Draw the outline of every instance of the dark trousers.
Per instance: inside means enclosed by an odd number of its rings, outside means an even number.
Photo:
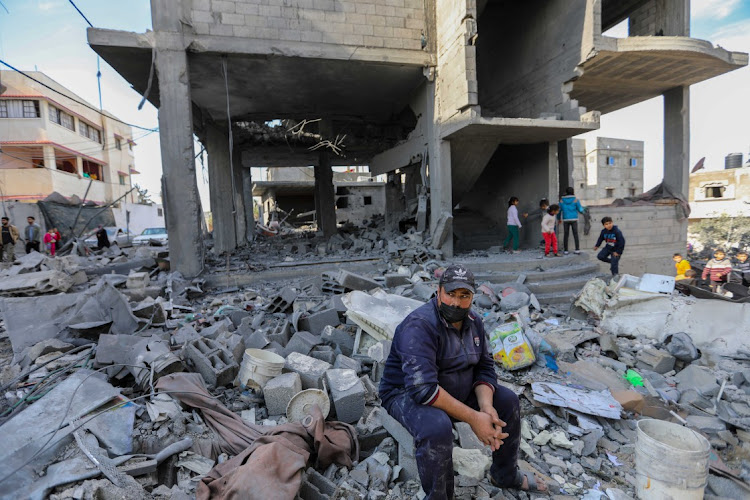
[[[32,242],[31,241],[27,241],[26,246],[26,253],[28,254],[33,250],[39,252],[40,246],[40,242],[36,241]]]
[[[612,276],[619,274],[619,261],[621,256],[615,256],[611,254],[614,252],[614,247],[607,245],[605,245],[600,251],[596,257],[601,261],[610,264],[610,268]]]
[[[569,229],[573,229],[572,230],[575,246],[575,250],[578,251],[580,250],[579,244],[578,221],[563,221],[564,229],[564,241],[563,243],[564,251],[568,251],[569,233]]]
[[[409,395],[404,392],[385,402],[385,409],[408,430],[414,438],[415,456],[422,486],[426,494],[426,500],[437,500],[452,499],[454,491],[454,475],[452,459],[453,441],[453,421],[443,410],[414,402]],[[507,424],[503,431],[509,434],[500,448],[492,454],[492,464],[490,473],[499,486],[508,487],[515,485],[520,437],[520,407],[518,397],[510,390],[504,387],[497,386],[493,396],[493,405],[497,411],[499,418]],[[464,404],[474,409],[479,409],[474,391]]]

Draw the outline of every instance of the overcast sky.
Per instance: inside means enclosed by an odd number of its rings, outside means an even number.
[[[9,12],[0,7],[0,59],[22,70],[39,70],[93,104],[98,104],[96,55],[87,44],[84,19],[78,14],[68,0],[0,0]],[[747,161],[750,141],[750,68],[742,69],[691,87],[691,165],[705,155],[707,169],[722,169],[724,155],[733,152],[743,152]],[[601,117],[601,128],[590,135],[645,140],[645,189],[650,188],[662,179],[663,109],[660,97]],[[750,0],[692,0],[692,37],[711,41],[733,51],[750,52]],[[151,28],[149,0],[73,0],[95,27],[142,32]],[[141,97],[102,59],[102,91],[103,107],[124,121],[150,128],[158,126],[156,109],[147,103],[140,112],[136,109]],[[135,147],[135,168],[142,173],[132,179],[157,196],[160,190],[161,164],[158,134],[134,130]],[[205,208],[208,208],[208,191],[198,164],[198,182]],[[625,36],[623,28],[619,27],[611,34]]]

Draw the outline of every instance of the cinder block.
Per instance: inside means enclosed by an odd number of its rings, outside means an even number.
[[[328,383],[336,413],[337,419],[347,423],[353,423],[359,420],[362,416],[364,412],[365,402],[365,389],[358,377],[356,371],[347,369],[329,369],[326,373],[326,378]]]
[[[271,342],[277,342],[283,346],[287,345],[291,336],[291,324],[288,319],[283,318],[271,317],[261,326],[260,331],[262,331]]]
[[[338,281],[341,286],[348,290],[353,290],[368,291],[380,287],[380,285],[375,281],[365,277],[345,270],[340,270],[338,277]]]
[[[300,497],[309,500],[327,500],[335,497],[338,488],[336,484],[315,470],[311,466],[306,472],[300,490]]]
[[[263,389],[263,394],[269,415],[282,415],[286,414],[286,409],[291,398],[302,390],[301,378],[298,373],[285,373],[268,381]]]
[[[215,340],[224,345],[227,350],[231,352],[236,363],[239,365],[242,361],[246,347],[243,338],[239,335],[226,331],[217,336]]]
[[[406,453],[414,458],[415,453],[414,442],[413,437],[404,426],[384,410],[381,415],[381,416],[383,426],[388,432],[399,444],[399,448],[404,448]]]
[[[326,362],[332,365],[335,361],[336,353],[331,346],[327,345],[317,345],[312,350],[309,355],[315,358]]]
[[[275,313],[279,312],[283,313],[288,311],[292,306],[298,295],[296,291],[288,287],[285,287],[274,297],[266,307],[266,311],[270,313]]]
[[[193,366],[201,375],[208,385],[216,387],[230,384],[238,374],[239,366],[235,361],[232,353],[227,350],[222,344],[211,339],[203,338],[190,341],[185,348],[185,355],[191,362]]]
[[[126,285],[127,289],[135,289],[144,288],[149,285],[150,281],[149,272],[133,272],[128,275]]]
[[[327,326],[332,326],[334,327],[341,324],[338,314],[335,309],[325,309],[325,310],[315,313],[303,316],[299,322],[299,328],[306,330],[316,335],[320,335]]]
[[[298,373],[301,379],[303,389],[324,389],[323,379],[327,370],[331,368],[331,364],[296,352],[292,352],[286,357],[285,370]]]
[[[358,373],[362,373],[362,366],[360,362],[347,356],[343,354],[339,354],[336,358],[333,365],[335,369],[349,369],[353,370]]]
[[[321,338],[307,331],[297,331],[292,337],[285,347],[285,351],[287,354],[294,352],[307,355],[312,351],[313,347],[321,343]]]
[[[322,273],[322,284],[321,289],[323,293],[334,294],[342,294],[346,291],[344,287],[340,284],[338,280],[338,276],[334,273],[330,272]]]

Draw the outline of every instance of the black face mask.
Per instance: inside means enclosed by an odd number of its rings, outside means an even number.
[[[470,308],[463,308],[456,306],[451,306],[441,302],[439,305],[439,312],[447,322],[452,324],[460,322],[464,320],[467,316],[469,312]]]

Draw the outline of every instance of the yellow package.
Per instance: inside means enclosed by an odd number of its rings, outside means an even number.
[[[533,364],[536,360],[533,349],[523,333],[521,326],[518,322],[509,322],[497,326],[492,332],[490,336],[490,341],[493,357],[496,361],[500,362],[503,367],[508,370],[515,370],[527,367]]]

